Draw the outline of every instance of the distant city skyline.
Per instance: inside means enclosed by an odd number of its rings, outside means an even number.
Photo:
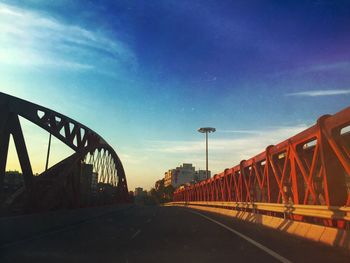
[[[336,113],[350,104],[350,1],[212,1],[208,0],[178,1],[82,1],[0,0],[0,91],[45,106],[68,116],[96,131],[114,147],[125,167],[129,191],[139,186],[149,190],[165,171],[182,163],[191,163],[198,168],[205,169],[205,140],[196,130],[201,127],[212,126],[218,130],[209,139],[209,168],[213,175],[261,152],[270,144],[276,144],[314,124],[320,115]],[[34,173],[44,170],[48,133],[23,120],[25,133]],[[54,139],[52,147],[51,165],[73,152]],[[7,165],[9,170],[20,170],[12,149]]]

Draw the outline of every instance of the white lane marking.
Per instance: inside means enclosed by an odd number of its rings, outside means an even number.
[[[138,230],[137,231],[131,238],[132,241],[135,237],[136,238],[137,235],[140,234],[141,230],[140,229]]]
[[[233,229],[224,224],[217,221],[207,216],[197,212],[189,211],[191,213],[196,214],[204,218],[217,224],[235,234],[244,239],[255,246],[259,248],[265,252],[281,262],[286,263],[292,263],[291,261],[285,258],[272,250],[268,248],[256,241]]]

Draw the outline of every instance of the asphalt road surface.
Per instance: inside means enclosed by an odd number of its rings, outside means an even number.
[[[109,213],[99,217],[53,231],[49,231],[23,240],[18,240],[9,244],[0,244],[0,262],[47,262],[51,263],[58,262],[135,262],[201,262],[295,262],[350,262],[350,253],[347,251],[322,245],[285,234],[257,225],[244,223],[221,216],[201,212],[197,213],[185,208],[149,206],[133,206],[129,208]]]

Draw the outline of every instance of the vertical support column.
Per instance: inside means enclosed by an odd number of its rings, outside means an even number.
[[[243,160],[240,162],[241,184],[241,202],[248,202],[249,198],[249,191],[247,189],[247,176],[244,164],[245,162],[245,160]]]
[[[295,204],[297,204],[301,203],[299,201],[298,182],[298,178],[296,164],[294,151],[290,149],[289,151],[290,155],[285,158],[290,158],[290,173],[292,184],[291,183],[293,198],[293,203]],[[293,146],[289,141],[289,146],[287,147],[293,147]]]
[[[50,132],[49,137],[48,147],[47,156],[45,168],[45,172],[46,171],[48,170],[49,160],[50,155],[51,143],[52,134]]]
[[[7,125],[8,127],[8,112],[5,112],[0,115],[1,120],[0,121],[0,199],[2,198],[3,188],[4,178],[5,176],[7,159],[9,144],[10,135]]]
[[[10,114],[10,120],[9,118],[10,126],[10,131],[13,136],[14,141],[16,148],[17,153],[21,167],[23,175],[24,182],[26,188],[30,188],[31,187],[33,174],[28,153],[23,135],[22,129],[19,120],[18,116],[14,114]]]
[[[324,126],[324,122],[329,116],[326,115],[319,118],[318,120],[320,144],[320,148],[321,166],[323,167],[324,177],[324,184],[325,196],[327,205],[336,206],[342,206],[346,204],[347,200],[347,193],[346,184],[345,173],[341,164],[339,160],[331,146],[328,141],[332,135],[326,130]]]
[[[280,190],[277,182],[276,177],[274,170],[272,166],[272,161],[273,163],[272,157],[270,151],[272,147],[274,147],[275,146],[271,145],[267,147],[265,151],[266,153],[266,171],[268,186],[269,197],[268,198],[268,202],[275,203],[277,202],[279,193]]]

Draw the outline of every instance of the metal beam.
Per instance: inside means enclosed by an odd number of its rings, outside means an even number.
[[[23,177],[26,188],[30,188],[32,184],[32,180],[33,174],[31,165],[23,133],[19,120],[18,116],[12,113],[10,114],[9,123],[9,127],[11,134],[12,134],[16,149],[18,157],[21,167],[23,175]]]
[[[2,196],[3,188],[3,184],[6,171],[6,167],[8,151],[9,146],[10,134],[8,127],[8,117],[9,115],[7,111],[0,111],[1,112],[0,125],[0,200],[2,199],[1,194]]]

